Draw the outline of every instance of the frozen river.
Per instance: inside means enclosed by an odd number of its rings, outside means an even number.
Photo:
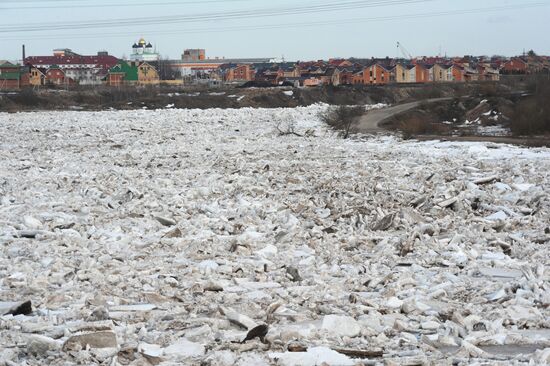
[[[487,143],[401,141],[394,137],[362,137],[343,141],[318,121],[324,105],[291,109],[183,110],[88,112],[44,112],[0,115],[0,365],[82,364],[123,365],[285,365],[428,364],[544,364],[550,361],[550,197],[550,149],[531,149]],[[262,324],[269,326],[266,336],[241,343],[249,331]],[[280,135],[291,126],[298,135]]]

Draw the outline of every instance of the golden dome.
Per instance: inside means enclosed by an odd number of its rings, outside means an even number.
[[[145,39],[143,38],[141,38],[138,43],[140,45],[145,45],[146,43]]]

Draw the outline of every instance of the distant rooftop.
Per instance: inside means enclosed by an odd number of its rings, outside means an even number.
[[[54,51],[54,56],[30,56],[25,58],[24,63],[36,66],[49,65],[47,66],[56,65],[96,65],[103,68],[109,68],[115,65],[118,60],[116,57],[109,55],[102,51],[98,52],[98,55],[86,56],[79,55],[72,52],[68,53],[63,50],[58,52]]]
[[[205,64],[227,64],[225,63],[238,64],[267,63],[271,63],[275,58],[212,58],[214,59],[194,60],[189,61],[177,60],[170,60],[169,62],[173,64],[198,64],[196,65]]]

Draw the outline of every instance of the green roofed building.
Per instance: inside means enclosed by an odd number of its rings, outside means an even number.
[[[24,75],[22,71],[21,66],[13,64],[8,62],[3,62],[5,63],[0,64],[0,90],[4,89],[4,90],[8,89],[10,90],[14,89],[18,89],[24,84],[24,80],[22,80]]]
[[[106,84],[110,86],[119,86],[124,84],[135,85],[159,85],[160,81],[159,74],[155,67],[146,62],[136,62],[132,61],[128,62],[121,60],[115,66],[110,69],[106,78]]]
[[[117,64],[109,70],[107,77],[106,76],[107,85],[112,86],[118,86],[124,84],[132,84],[138,82],[138,68],[136,65],[125,62],[127,61],[119,60]]]

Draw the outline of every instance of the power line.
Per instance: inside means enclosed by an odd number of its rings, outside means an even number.
[[[18,3],[16,4],[25,3],[39,3],[42,1],[34,0],[0,0],[0,4],[5,3],[9,3],[7,4],[14,3]],[[90,0],[47,0],[47,2],[85,2]]]
[[[330,25],[342,25],[342,23],[350,24],[417,19],[421,19],[445,16],[464,15],[484,13],[509,10],[519,10],[538,7],[550,6],[550,3],[537,2],[517,5],[467,9],[448,11],[432,12],[375,17],[361,18],[351,18],[343,20],[338,20],[276,24],[267,24],[255,26],[244,26],[209,28],[204,28],[186,29],[166,31],[152,31],[147,33],[151,35],[170,35],[225,32],[255,30],[261,30],[280,29],[300,27],[314,27]],[[97,33],[80,36],[66,36],[60,35],[56,37],[44,36],[9,38],[3,38],[6,40],[30,40],[75,39],[104,37],[117,38],[134,36],[135,33]]]
[[[328,12],[345,10],[398,5],[412,4],[439,1],[437,0],[365,0],[361,1],[348,1],[327,3],[316,5],[293,7],[260,9],[228,12],[210,13],[202,13],[191,15],[183,15],[152,17],[128,18],[93,21],[87,21],[73,22],[32,24],[17,25],[11,24],[0,26],[0,33],[27,32],[33,32],[51,30],[64,30],[87,29],[100,27],[107,28],[114,28],[130,26],[135,24],[146,25],[154,25],[180,23],[187,23],[209,21],[229,20],[266,17],[286,15],[293,15]]]
[[[162,6],[181,5],[206,4],[219,3],[249,2],[254,0],[192,0],[190,1],[175,1],[145,2],[141,3],[137,2],[130,2],[132,4],[116,2],[118,3],[102,4],[95,3],[93,4],[74,4],[52,5],[19,6],[21,2],[17,2],[18,6],[11,6],[7,7],[2,5],[0,1],[0,10],[33,10],[56,9],[69,9],[92,8],[102,8],[106,6],[113,7],[125,7],[129,6],[134,7]],[[58,2],[64,2],[70,0],[58,0]],[[33,3],[36,1],[29,1],[24,3]],[[11,1],[7,2],[11,4]]]

